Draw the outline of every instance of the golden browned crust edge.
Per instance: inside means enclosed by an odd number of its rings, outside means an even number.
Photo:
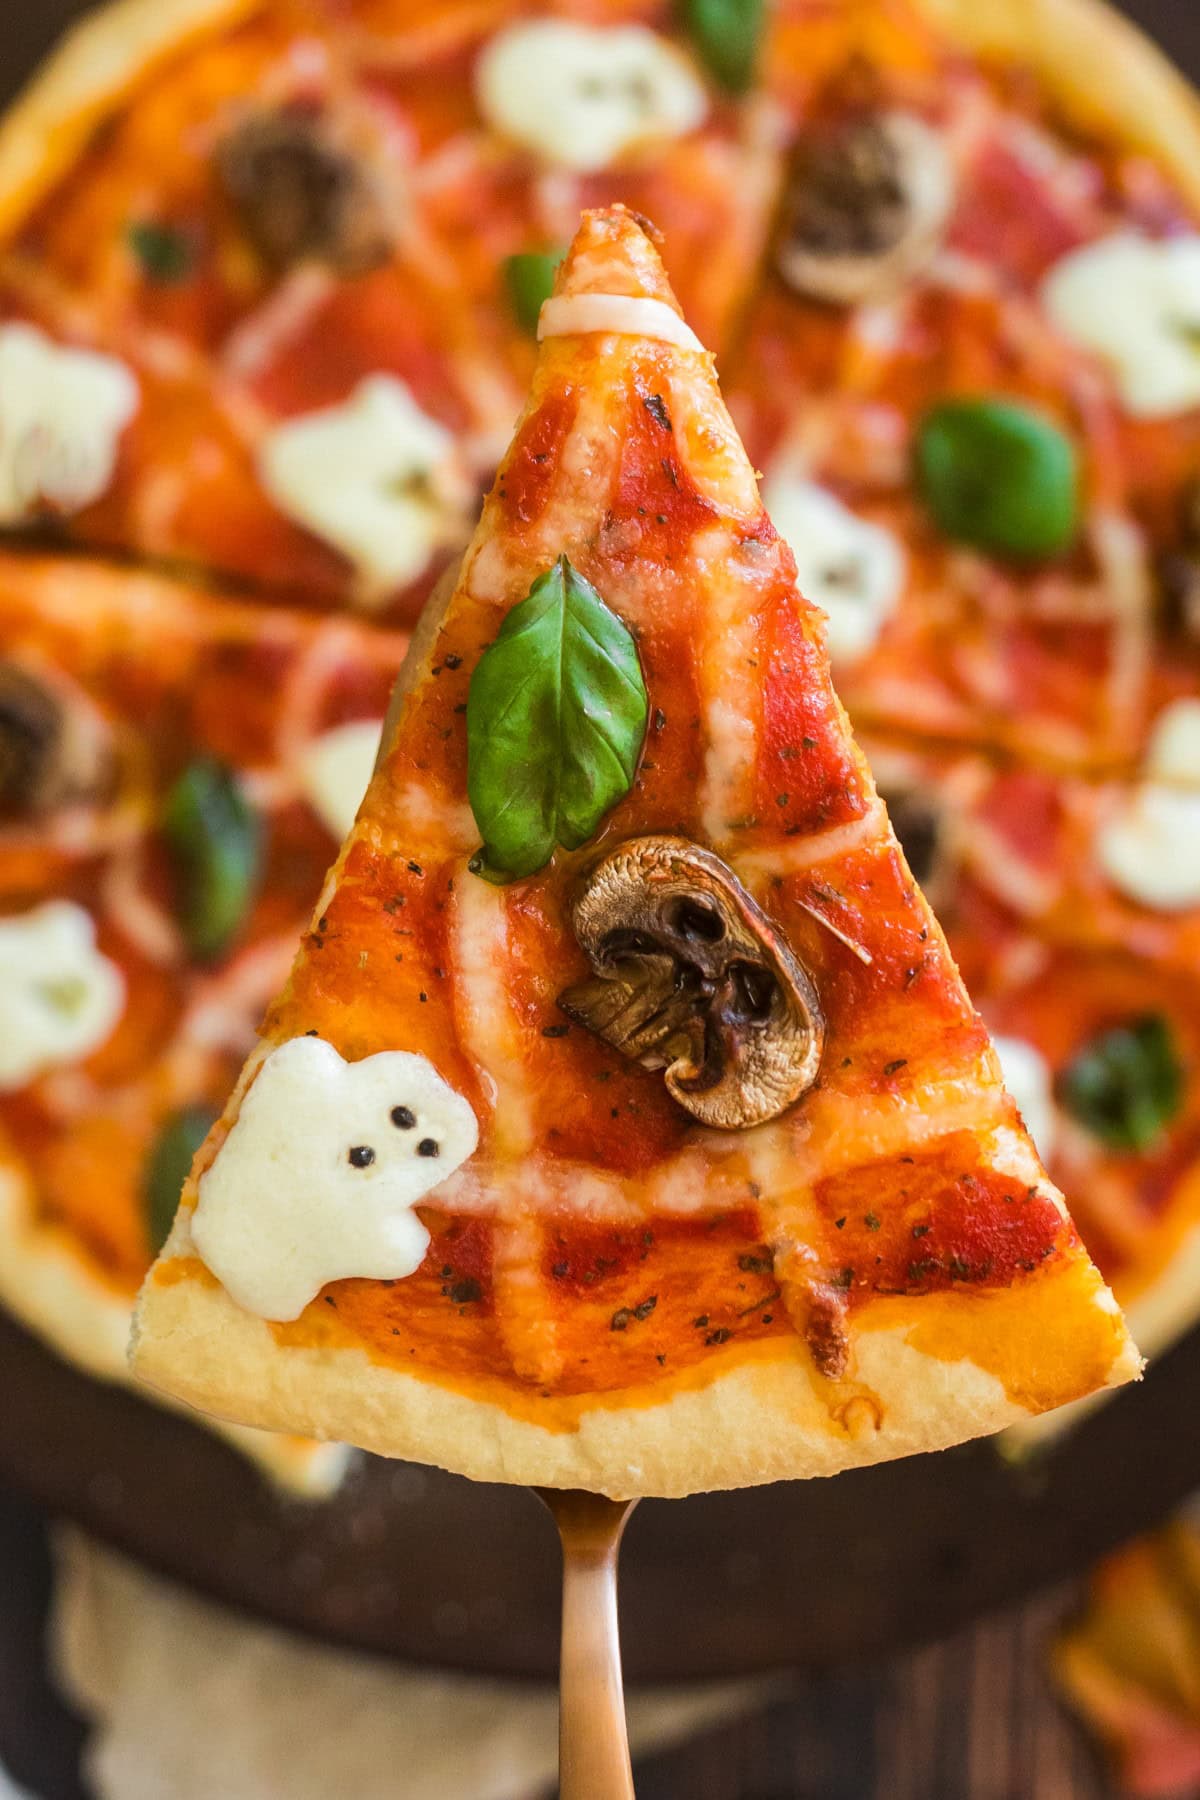
[[[1034,71],[1071,125],[1105,139],[1118,135],[1123,142],[1160,159],[1192,203],[1200,205],[1200,97],[1189,81],[1140,28],[1101,0],[917,0],[921,11],[951,37],[973,53],[1021,63]]]
[[[37,1219],[26,1180],[15,1166],[0,1162],[0,1303],[68,1362],[88,1374],[118,1385],[135,1387],[126,1358],[132,1303],[90,1273],[70,1235]],[[307,1444],[293,1435],[279,1435],[196,1414],[196,1422],[223,1435],[282,1486],[303,1497],[322,1498],[337,1490],[346,1466],[347,1452],[340,1443]],[[157,1391],[145,1396],[193,1417],[191,1410]]]
[[[997,1378],[965,1357],[948,1361],[916,1347],[920,1331],[888,1319],[858,1333],[846,1400],[867,1389],[883,1415],[877,1429],[868,1408],[831,1418],[829,1393],[799,1339],[733,1366],[702,1386],[676,1388],[661,1400],[593,1405],[571,1430],[550,1429],[413,1372],[377,1363],[358,1347],[280,1347],[267,1323],[238,1307],[218,1284],[177,1263],[194,1259],[186,1210],[177,1220],[168,1247],[143,1288],[135,1315],[131,1359],[136,1377],[198,1408],[246,1424],[340,1437],[383,1456],[433,1463],[474,1479],[588,1489],[621,1498],[637,1495],[675,1497],[698,1491],[813,1477],[951,1445],[1029,1418],[1029,1409],[1010,1398]],[[1104,1378],[1112,1386],[1137,1376],[1141,1361],[1098,1274],[1085,1267],[1052,1302],[1080,1320],[1103,1314],[1112,1325],[1112,1360]],[[1028,1292],[1015,1289],[989,1296],[988,1338],[1019,1344],[1030,1326]]]
[[[264,0],[111,0],[69,29],[0,121],[0,243],[11,236],[41,198],[84,148],[89,136],[137,82],[162,61],[199,36],[236,21],[259,7]]]
[[[1200,1224],[1193,1224],[1173,1248],[1169,1257],[1147,1282],[1121,1301],[1131,1334],[1148,1360],[1153,1362],[1195,1325],[1200,1309]],[[1033,1449],[1076,1427],[1104,1398],[1104,1389],[1053,1412],[1023,1419],[1005,1435],[1004,1452],[1017,1460]]]

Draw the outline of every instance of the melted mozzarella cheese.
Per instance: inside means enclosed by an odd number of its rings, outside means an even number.
[[[112,479],[121,433],[139,406],[138,382],[126,365],[111,356],[56,345],[39,330],[20,321],[0,325],[0,524],[17,524],[47,505],[65,513],[76,512],[102,495]]]
[[[301,1037],[278,1046],[264,1059],[242,1102],[239,1117],[200,1182],[190,1231],[198,1253],[237,1303],[264,1319],[294,1320],[327,1282],[344,1278],[402,1279],[418,1269],[430,1239],[413,1208],[474,1153],[478,1134],[474,1112],[422,1055],[390,1050],[347,1064],[334,1047],[318,1037]]]
[[[906,559],[899,541],[888,530],[860,519],[830,491],[810,481],[779,474],[767,483],[763,498],[774,525],[788,543],[796,559],[800,592],[828,615],[828,647],[834,664],[852,664],[870,651],[899,604],[906,579]]]
[[[356,721],[333,728],[311,741],[301,753],[300,774],[302,790],[320,819],[339,842],[347,836],[352,826],[373,770],[381,739],[382,721],[376,719]]]
[[[1200,793],[1157,782],[1149,782],[1137,788],[1120,809],[1101,826],[1096,839],[1097,860],[1110,882],[1128,898],[1155,911],[1174,912],[1200,906]]]
[[[638,336],[670,343],[681,348],[703,350],[701,342],[685,321],[664,302],[652,297],[596,294],[551,297],[543,303],[538,324],[538,341],[549,338],[593,333]]]
[[[1180,699],[1165,707],[1156,718],[1147,748],[1146,759],[1147,771],[1157,779],[1186,786],[1200,787],[1200,699]]]
[[[0,1091],[13,1091],[52,1066],[78,1061],[101,1046],[111,1034],[123,1010],[126,989],[120,968],[96,949],[94,921],[84,909],[69,901],[50,901],[25,914],[0,920]]]
[[[1100,827],[1096,840],[1097,860],[1109,880],[1124,896],[1156,911],[1182,911],[1200,905],[1200,700],[1181,699],[1164,708],[1156,720],[1145,753],[1145,778]]]
[[[1056,326],[1076,343],[1099,355],[1111,365],[1125,409],[1134,416],[1162,417],[1200,404],[1200,234],[1155,241],[1135,231],[1124,231],[1065,255],[1048,273],[1042,289],[1043,305]]]
[[[566,20],[543,19],[514,24],[494,37],[481,57],[476,71],[476,94],[482,114],[495,130],[538,154],[549,164],[581,172],[603,170],[636,145],[682,136],[702,124],[708,109],[706,90],[688,60],[664,39],[642,26],[591,27]]]
[[[405,384],[386,374],[364,377],[345,402],[288,420],[270,432],[259,449],[258,475],[275,503],[293,519],[337,548],[358,570],[364,600],[377,601],[421,575],[438,547],[459,535],[466,496],[451,433],[421,410]]]
[[[993,1038],[993,1045],[1000,1063],[1005,1083],[1022,1116],[1027,1129],[1042,1160],[1047,1162],[1053,1153],[1057,1122],[1050,1066],[1040,1051],[1025,1039],[1001,1035]]]

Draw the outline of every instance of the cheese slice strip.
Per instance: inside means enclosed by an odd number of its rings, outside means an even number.
[[[446,583],[417,632],[364,804],[237,1090],[198,1158],[170,1239],[143,1292],[133,1347],[137,1373],[191,1403],[241,1420],[328,1435],[483,1478],[661,1495],[815,1474],[954,1443],[1131,1377],[1140,1365],[1119,1313],[1043,1170],[932,916],[910,875],[830,684],[822,614],[798,593],[793,554],[771,525],[707,356],[688,343],[657,250],[635,216],[618,207],[587,214],[558,278],[530,398],[458,575]],[[493,884],[471,866],[467,696],[489,646],[519,636],[512,612],[565,557],[607,612],[574,615],[570,630],[608,658],[618,625],[635,647],[646,692],[646,733],[631,783],[583,842],[521,879]],[[354,1206],[391,1204],[372,1171],[416,1145],[434,1180],[403,1161],[408,1241],[384,1274],[369,1245],[356,1266]],[[337,1273],[295,1317],[258,1280],[273,1254],[292,1267],[296,1237],[337,1247]],[[352,1108],[272,1080],[298,1054],[309,1073],[363,1065]],[[535,716],[510,753],[514,796],[535,782],[547,724]],[[594,739],[616,731],[605,682],[597,674],[585,719]],[[225,1227],[221,1252],[206,1261],[205,1196],[219,1191]],[[255,1100],[266,1081],[295,1124]],[[424,1071],[406,1098],[398,1074]]]

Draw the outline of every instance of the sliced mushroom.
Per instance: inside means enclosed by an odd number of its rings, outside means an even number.
[[[83,696],[71,693],[66,684],[35,672],[12,660],[0,660],[0,819],[11,820],[42,815],[67,802],[100,797],[110,786],[113,771],[111,747],[106,727]]]
[[[596,977],[564,992],[558,1002],[567,1015],[646,1068],[663,1071],[672,1098],[705,1125],[728,1130],[747,1128],[779,1115],[815,1083],[822,1052],[825,1025],[810,977],[729,868],[714,855],[678,837],[643,837],[620,844],[592,869],[572,911],[574,931]]]
[[[307,258],[322,261],[344,276],[362,273],[388,259],[392,237],[382,185],[369,159],[344,142],[345,134],[318,113],[293,107],[252,113],[220,144],[217,160],[218,176],[249,238],[265,262],[279,271]]]
[[[949,156],[940,134],[914,114],[897,111],[848,119],[826,134],[815,133],[800,144],[793,163],[776,254],[778,270],[792,288],[810,298],[841,305],[852,305],[887,294],[908,279],[931,255],[945,227],[954,197],[954,174]]]

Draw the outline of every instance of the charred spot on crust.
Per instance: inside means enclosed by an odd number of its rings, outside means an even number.
[[[908,277],[931,254],[948,219],[955,185],[949,157],[939,133],[912,113],[898,111],[854,116],[824,130],[815,130],[798,145],[789,179],[775,259],[784,281],[800,294],[833,304],[850,305],[888,292]]]
[[[728,867],[718,857],[678,837],[644,837],[617,846],[591,870],[572,910],[574,932],[594,971],[594,978],[564,991],[558,1002],[568,1016],[644,1067],[662,1071],[670,1095],[704,1125],[727,1130],[748,1128],[780,1114],[815,1083],[823,1046],[824,1025],[817,995],[804,968]]]
[[[114,762],[106,729],[81,696],[78,705],[49,678],[44,678],[16,661],[0,660],[0,820],[43,815],[68,802],[100,798],[111,788]]]
[[[804,1335],[817,1369],[826,1379],[837,1380],[845,1374],[849,1358],[849,1340],[847,1324],[847,1291],[842,1284],[815,1282],[808,1288]]]
[[[225,137],[217,152],[217,174],[242,226],[264,262],[279,271],[308,258],[325,263],[342,275],[362,274],[388,259],[392,238],[380,183],[368,160],[349,147],[330,121],[311,109],[288,107],[252,112]]]

